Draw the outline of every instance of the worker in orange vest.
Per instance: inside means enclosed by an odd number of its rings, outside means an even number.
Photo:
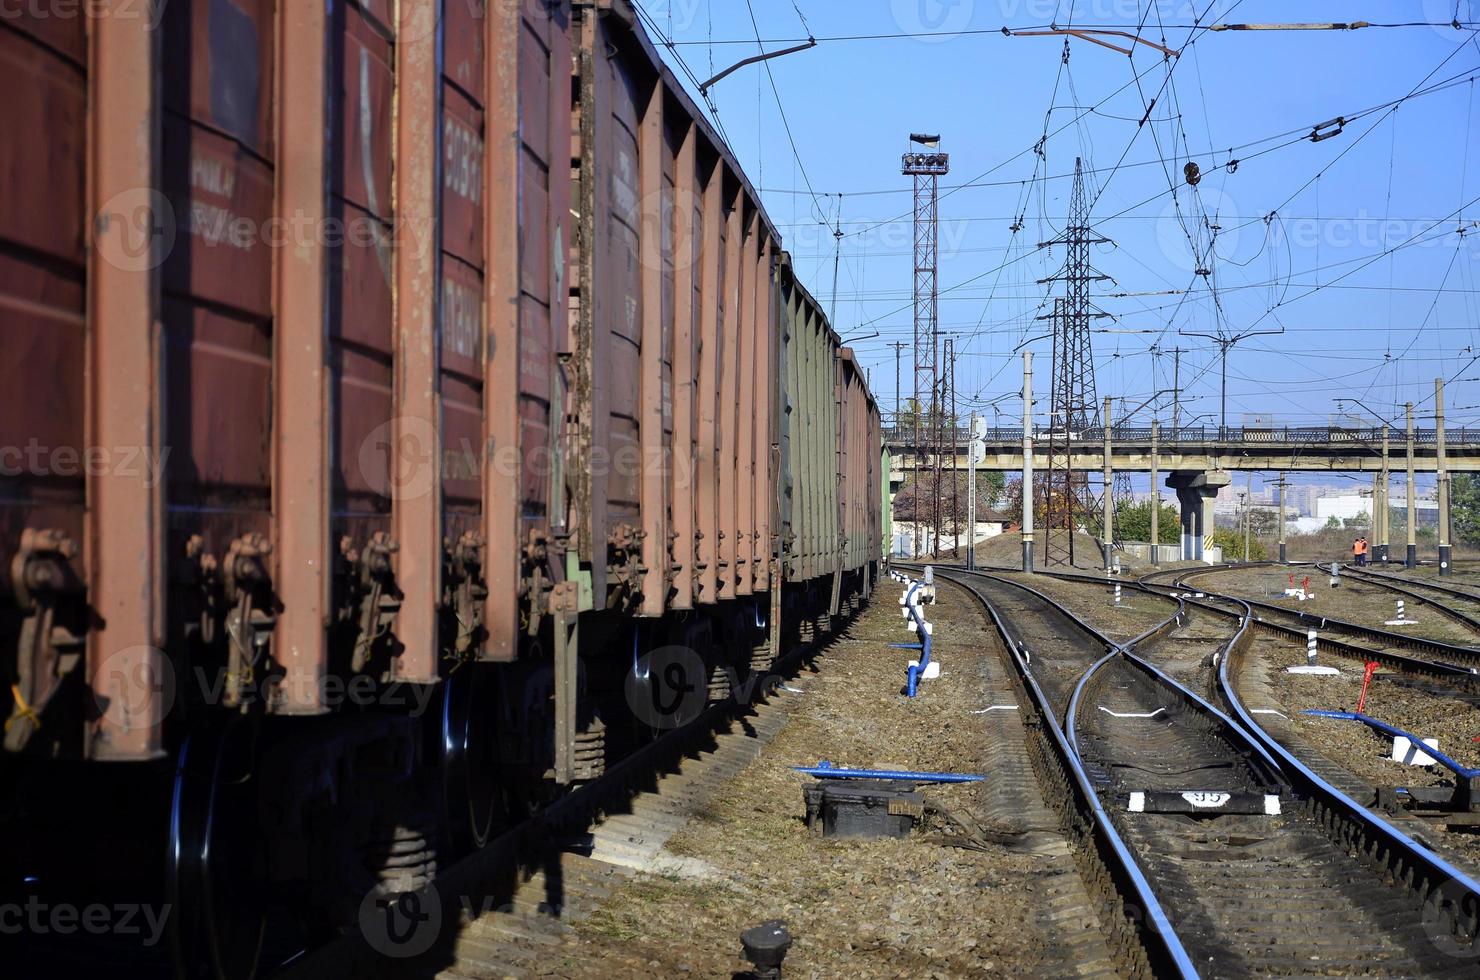
[[[1365,537],[1359,537],[1354,543],[1353,549],[1356,565],[1363,566],[1367,565],[1368,544]]]

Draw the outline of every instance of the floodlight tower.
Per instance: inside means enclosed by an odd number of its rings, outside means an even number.
[[[948,154],[939,152],[939,135],[912,133],[909,141],[921,150],[913,148],[902,156],[901,173],[914,178],[914,391],[915,405],[914,436],[915,464],[914,497],[915,542],[918,549],[921,466],[921,413],[925,411],[934,461],[935,485],[933,493],[938,495],[939,485],[941,407],[936,402],[938,371],[938,295],[937,291],[938,177],[949,172]],[[931,404],[927,407],[921,400],[922,391],[930,394]]]

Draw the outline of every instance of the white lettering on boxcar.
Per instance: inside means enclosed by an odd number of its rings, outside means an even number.
[[[451,115],[444,117],[444,188],[450,190],[475,204],[480,201],[481,173],[483,153],[482,140],[475,132]]]
[[[227,244],[243,250],[251,250],[255,237],[251,223],[232,211],[229,206],[235,190],[235,167],[219,157],[197,153],[192,154],[190,169],[191,198],[185,212],[184,221],[187,233],[212,246]],[[211,202],[207,197],[225,198],[227,205]]]
[[[625,146],[618,148],[616,154],[616,164],[611,174],[612,207],[619,218],[635,230],[637,226],[637,214],[638,202],[636,165],[631,154]]]
[[[448,278],[444,278],[442,284],[441,332],[443,349],[475,360],[479,357],[481,332],[481,299],[477,290]]]

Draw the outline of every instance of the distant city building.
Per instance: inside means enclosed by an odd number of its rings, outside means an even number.
[[[1372,508],[1372,501],[1370,495],[1365,495],[1348,493],[1341,495],[1333,495],[1323,496],[1317,499],[1314,517],[1324,522],[1332,517],[1345,521],[1364,515],[1370,519]]]
[[[1290,486],[1286,492],[1287,508],[1300,516],[1314,517],[1317,502],[1322,488],[1312,486]]]

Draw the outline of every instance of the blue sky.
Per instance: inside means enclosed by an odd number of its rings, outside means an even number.
[[[886,412],[894,406],[894,341],[912,339],[910,183],[898,170],[909,132],[940,132],[952,172],[940,180],[940,329],[956,332],[959,400],[1009,424],[1020,420],[1020,341],[1043,333],[1049,287],[1036,282],[1058,271],[1064,250],[1037,248],[1064,227],[1076,157],[1084,159],[1096,230],[1116,244],[1095,249],[1097,305],[1116,319],[1099,320],[1093,337],[1098,390],[1170,421],[1173,366],[1172,349],[1181,346],[1182,420],[1218,416],[1219,362],[1212,342],[1179,333],[1284,329],[1284,335],[1250,337],[1235,348],[1228,361],[1228,423],[1257,412],[1285,425],[1327,421],[1345,395],[1398,422],[1405,400],[1431,414],[1434,377],[1452,380],[1445,397],[1456,424],[1480,424],[1480,373],[1476,258],[1480,250],[1480,150],[1474,87],[1480,80],[1480,41],[1471,30],[1426,26],[1334,32],[1192,32],[1191,25],[1345,20],[1446,22],[1480,19],[1477,0],[1345,0],[1341,4],[1266,0],[1072,0],[1010,0],[751,0],[755,23],[770,50],[813,36],[981,31],[951,36],[822,41],[813,49],[735,71],[711,90],[721,124],[806,280],[846,337],[881,334],[855,343]],[[699,79],[758,51],[746,0],[639,0]],[[1004,37],[999,30],[1070,24],[1123,28],[1184,53],[1172,62],[1144,45],[1132,57],[1074,39],[1065,65],[1061,37]],[[1036,341],[1040,412],[1046,408],[1049,343]],[[1316,123],[1348,116],[1342,133],[1314,144],[1307,138]],[[1196,190],[1182,180],[1188,155],[1204,172]],[[773,78],[797,150],[794,154],[770,83]],[[834,226],[842,230],[834,305]],[[912,391],[906,348],[903,388]]]

